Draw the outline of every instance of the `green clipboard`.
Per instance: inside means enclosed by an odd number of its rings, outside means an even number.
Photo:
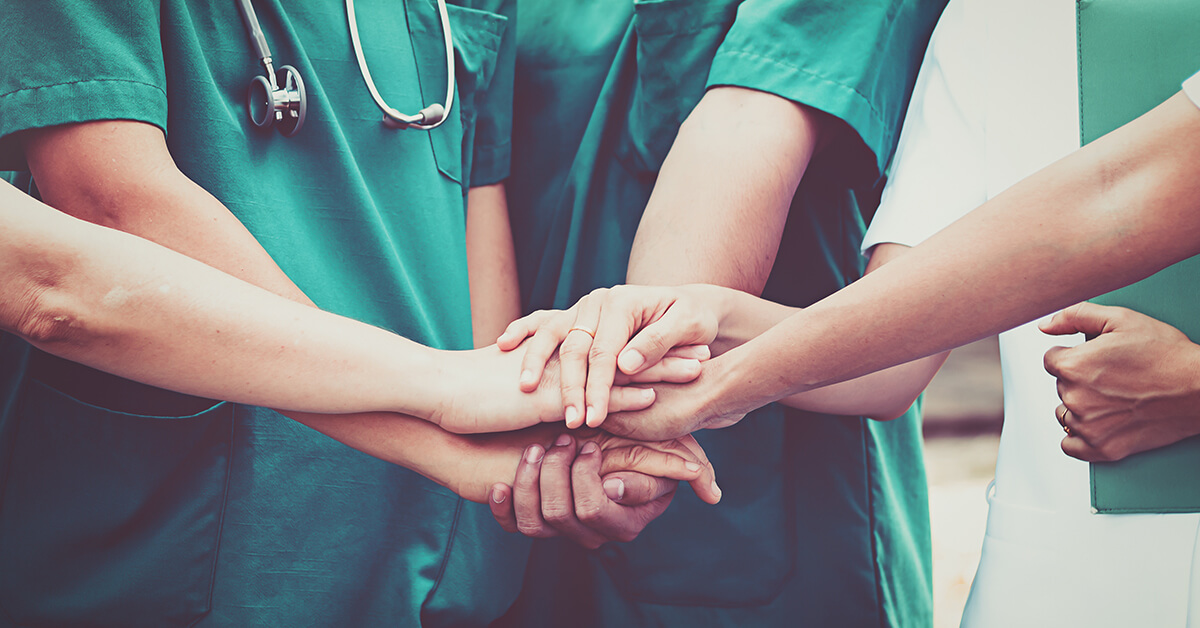
[[[1136,118],[1179,91],[1181,82],[1200,69],[1200,0],[1077,0],[1079,107],[1081,139],[1085,144]],[[1117,462],[1090,464],[1091,504],[1097,513],[1161,513],[1200,512],[1200,435],[1160,449],[1141,453]],[[1095,303],[1128,307],[1175,326],[1195,342],[1200,342],[1200,255],[1170,267],[1142,281],[1094,299]]]

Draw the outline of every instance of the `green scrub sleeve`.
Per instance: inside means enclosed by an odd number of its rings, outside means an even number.
[[[4,68],[0,73],[0,170],[27,170],[23,150],[13,134],[30,129],[96,120],[127,119],[151,123],[165,130],[167,121],[166,82],[160,37],[160,4],[152,0],[113,2],[75,2],[71,0],[40,0],[36,2],[10,2],[0,13],[0,55]]]
[[[502,32],[495,62],[495,68],[485,89],[477,97],[477,115],[473,151],[473,164],[470,179],[470,186],[490,185],[501,182],[509,176],[510,168],[514,86],[517,38],[517,0],[487,1],[490,6],[480,7],[507,18],[506,26]]]
[[[455,5],[450,7],[457,58],[459,112],[464,124],[463,152],[464,166],[469,173],[468,185],[472,187],[497,183],[507,178],[509,173],[516,47],[516,0],[456,0]]]
[[[821,157],[838,159],[852,178],[850,182],[872,184],[884,173],[891,158],[911,90],[930,35],[945,2],[931,0],[747,0],[739,6],[734,23],[714,57],[706,86],[739,86],[767,92],[819,109],[841,119],[855,132],[840,134]]]

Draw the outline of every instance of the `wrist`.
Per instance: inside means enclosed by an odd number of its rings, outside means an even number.
[[[458,457],[452,464],[456,469],[446,486],[465,499],[479,503],[486,503],[490,499],[492,486],[497,483],[513,485],[519,464],[529,445],[538,444],[547,450],[553,440],[553,435],[560,431],[541,426],[520,431],[492,434],[483,434],[458,437],[462,444]]]
[[[411,360],[406,361],[406,375],[415,385],[395,385],[391,388],[398,393],[396,403],[400,412],[440,425],[442,416],[446,414],[456,392],[455,376],[463,372],[460,362],[468,351],[458,351],[440,350],[421,346]]]
[[[746,413],[764,404],[754,404],[747,396],[746,392],[748,388],[746,384],[750,381],[746,375],[745,364],[740,354],[745,353],[735,349],[707,362],[703,368],[700,405],[699,416],[704,417],[704,423],[697,427],[724,427],[740,421]]]

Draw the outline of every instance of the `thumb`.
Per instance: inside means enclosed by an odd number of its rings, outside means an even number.
[[[705,325],[695,316],[690,314],[681,306],[673,306],[664,313],[662,317],[641,329],[618,354],[618,366],[622,372],[632,375],[658,363],[672,348],[690,345],[706,345],[712,341],[716,330],[707,330]]]
[[[642,474],[635,472],[616,472],[603,477],[603,485],[606,495],[613,501],[626,506],[635,506],[650,503],[674,492],[679,481]]]
[[[1108,330],[1111,323],[1112,315],[1117,308],[1099,305],[1088,302],[1084,302],[1069,307],[1057,313],[1048,320],[1042,321],[1039,325],[1039,329],[1045,333],[1052,335],[1066,335],[1080,333],[1093,337],[1101,334]]]

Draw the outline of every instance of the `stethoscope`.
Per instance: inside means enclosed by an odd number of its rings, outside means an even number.
[[[307,111],[307,100],[304,82],[295,67],[283,64],[278,70],[274,69],[270,50],[250,0],[239,0],[239,5],[255,51],[266,71],[265,75],[256,76],[250,83],[247,93],[247,105],[251,120],[257,127],[268,129],[274,126],[285,136],[293,136],[303,125]],[[346,0],[349,28],[351,39],[361,74],[373,99],[382,112],[384,126],[396,129],[414,128],[424,130],[436,128],[445,121],[452,107],[455,88],[454,55],[449,19],[445,0],[437,0],[446,53],[448,78],[445,105],[434,103],[411,115],[405,114],[388,105],[380,95],[373,81],[361,46],[355,14],[353,0]]]

